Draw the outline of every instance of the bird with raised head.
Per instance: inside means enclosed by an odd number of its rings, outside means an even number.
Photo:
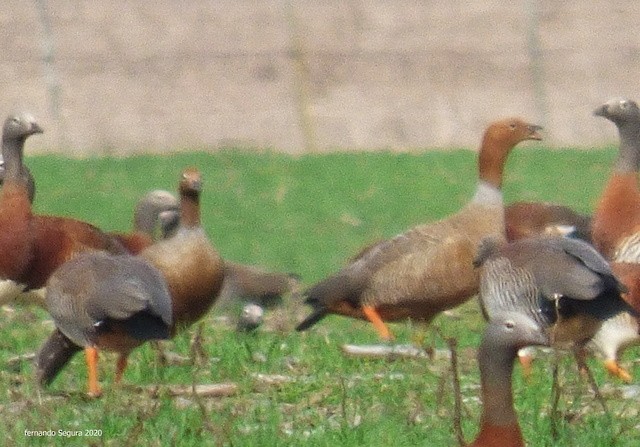
[[[25,140],[31,135],[43,132],[41,128],[30,113],[10,114],[4,122],[2,140],[2,154],[4,162],[4,177],[2,189],[0,193],[0,250],[3,254],[0,260],[0,280],[14,282],[17,291],[36,289],[42,288],[55,269],[78,253],[89,250],[103,250],[115,253],[122,253],[126,251],[119,242],[92,225],[75,219],[53,216],[35,215],[32,210],[31,202],[34,192],[34,185],[32,177],[23,162]]]
[[[640,109],[636,102],[628,99],[614,98],[596,108],[594,114],[610,121],[616,126],[619,137],[619,146],[612,172],[598,201],[593,218],[592,240],[594,244],[612,263],[613,270],[617,273],[630,291],[622,296],[640,313],[640,295],[636,285],[640,277],[640,189],[638,185],[638,172],[640,168]],[[605,357],[605,366],[610,373],[626,381],[631,381],[631,374],[618,364],[618,353],[626,346],[640,342],[638,330],[640,323],[637,317],[627,313],[618,315],[606,321],[590,344]]]
[[[489,235],[504,238],[504,213],[502,192],[503,172],[508,155],[517,144],[526,140],[541,140],[540,127],[516,118],[508,118],[491,123],[485,130],[478,156],[479,177],[474,197],[468,204],[455,214],[435,222],[419,225],[393,238],[381,241],[367,247],[338,272],[319,282],[306,291],[306,303],[312,307],[312,313],[296,327],[300,331],[308,329],[329,314],[337,314],[371,321],[382,339],[388,340],[393,337],[385,322],[409,318],[427,323],[442,311],[458,306],[478,292],[479,276],[472,264],[477,246],[482,238]]]
[[[638,171],[640,167],[640,109],[635,101],[624,99],[612,99],[597,108],[593,113],[612,122],[617,126],[620,141],[617,155],[612,172],[598,201],[593,217],[592,237],[595,247],[608,259],[618,262],[640,262],[640,189],[638,185]]]
[[[204,229],[201,225],[200,196],[202,188],[202,179],[199,170],[187,167],[182,173],[179,183],[180,207],[181,219],[177,230],[172,237],[158,241],[140,252],[140,256],[159,269],[166,279],[172,297],[174,333],[180,328],[187,327],[199,320],[210,310],[219,295],[224,276],[224,262],[211,243]]]

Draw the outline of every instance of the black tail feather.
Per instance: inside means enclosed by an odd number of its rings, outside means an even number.
[[[82,351],[81,347],[76,345],[56,328],[42,346],[36,356],[35,366],[36,368],[36,378],[39,385],[44,386],[48,385],[56,378],[58,374],[77,352]]]
[[[296,327],[296,331],[304,331],[323,319],[327,314],[326,308],[316,308],[315,310]]]
[[[338,273],[323,280],[308,289],[303,295],[306,296],[305,303],[313,308],[313,312],[303,321],[296,328],[297,331],[302,331],[307,329],[323,319],[337,303],[344,302],[348,303],[354,307],[359,306],[359,299],[363,286],[362,282],[355,279],[350,275]]]

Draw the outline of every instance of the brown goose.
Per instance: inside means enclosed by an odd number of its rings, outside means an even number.
[[[179,186],[181,215],[183,216],[178,229],[172,237],[158,242],[145,249],[138,255],[160,271],[166,282],[171,296],[172,314],[171,336],[202,318],[214,304],[220,290],[223,277],[223,263],[217,252],[213,247],[200,223],[200,206],[199,201],[202,183],[199,171],[193,167],[183,171]],[[53,333],[40,349],[36,357],[38,383],[45,385],[51,383],[59,372],[80,347],[65,339],[65,335],[58,331]]]
[[[202,184],[200,172],[194,168],[184,169],[179,185],[181,219],[178,229],[172,237],[157,242],[142,251],[139,255],[159,269],[165,277],[172,297],[174,333],[180,329],[189,326],[203,317],[213,305],[218,296],[223,281],[224,267],[222,259],[211,243],[201,225],[199,200]]]
[[[627,289],[616,277],[607,262],[592,246],[580,240],[563,237],[535,237],[507,243],[489,238],[483,240],[474,264],[481,267],[480,300],[485,317],[490,321],[494,315],[504,311],[520,312],[536,322],[554,346],[580,348],[600,332],[606,322],[623,315],[633,318],[634,311],[620,296]]]
[[[283,296],[297,290],[299,286],[299,276],[293,273],[272,272],[258,266],[243,264],[225,260],[225,275],[222,288],[218,302],[218,307],[240,298],[266,308],[272,307],[281,304]],[[169,237],[174,234],[180,221],[180,213],[172,210],[164,210],[155,214],[154,219],[143,219],[151,224],[151,227],[147,226],[144,232],[155,226],[155,222],[159,220],[160,224],[160,230],[162,237]],[[136,214],[142,214],[142,211],[136,211]],[[257,312],[252,306],[252,312]]]
[[[32,115],[25,113],[8,115],[3,125],[2,138],[2,179],[3,187],[0,194],[0,246],[3,252],[2,266],[0,266],[0,301],[4,304],[12,301],[26,288],[23,280],[24,272],[29,269],[34,257],[34,241],[32,221],[31,200],[35,192],[33,177],[23,164],[24,145],[29,136],[44,132]]]
[[[592,237],[595,245],[612,263],[613,268],[631,292],[622,296],[640,312],[638,293],[636,286],[639,277],[640,267],[640,189],[638,185],[638,172],[640,168],[640,109],[636,102],[626,99],[612,99],[596,109],[593,114],[607,119],[616,125],[620,141],[617,157],[611,174],[598,202],[594,215]],[[604,323],[600,332],[595,336],[591,345],[604,355],[606,368],[612,374],[626,381],[631,381],[631,375],[618,365],[618,353],[626,346],[640,342],[638,318],[634,318],[628,314],[620,314]]]
[[[494,315],[492,319],[484,330],[482,340],[477,354],[481,377],[481,391],[483,407],[479,432],[471,447],[524,447],[524,442],[513,402],[512,380],[513,364],[517,351],[525,346],[540,345],[548,345],[548,339],[535,321],[521,313],[515,312],[501,312]]]
[[[97,372],[98,350],[103,349],[119,352],[116,371],[116,382],[120,381],[126,367],[128,356],[132,350],[147,340],[169,338],[172,323],[171,300],[166,283],[160,272],[143,259],[127,255],[112,255],[101,252],[80,254],[57,269],[47,283],[46,301],[48,310],[59,330],[72,342],[85,349],[88,372],[88,393],[95,398],[101,394]]]
[[[64,217],[33,215],[30,199],[34,191],[30,176],[23,162],[23,152],[26,139],[31,135],[43,132],[30,114],[23,113],[9,116],[4,122],[2,140],[2,154],[5,166],[3,185],[0,194],[0,251],[3,255],[0,259],[0,279],[9,280],[28,290],[41,288],[56,268],[77,254],[86,251],[103,250],[115,253],[124,253],[124,247],[111,237],[94,226],[84,222]]]
[[[618,262],[640,263],[640,189],[638,185],[638,171],[640,167],[640,109],[634,101],[622,99],[612,99],[595,110],[594,114],[605,118],[614,123],[618,130],[620,141],[618,153],[611,175],[599,199],[593,218],[592,236],[595,247],[608,259]]]
[[[504,166],[508,155],[515,145],[524,140],[540,140],[539,126],[526,123],[516,117],[493,122],[485,131],[478,158],[479,180],[474,198],[461,210],[452,216],[430,224],[420,225],[394,238],[377,243],[364,250],[349,264],[340,271],[315,285],[306,292],[306,303],[312,306],[313,312],[296,328],[300,331],[307,329],[331,313],[369,320],[383,339],[393,338],[384,322],[408,318],[428,322],[440,312],[461,304],[478,292],[479,274],[473,269],[472,262],[478,244],[483,237],[491,234],[504,239],[504,210],[501,190]]]

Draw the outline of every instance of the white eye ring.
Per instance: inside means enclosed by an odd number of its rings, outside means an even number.
[[[513,329],[515,327],[515,323],[513,321],[509,320],[505,322],[505,327],[508,329]]]

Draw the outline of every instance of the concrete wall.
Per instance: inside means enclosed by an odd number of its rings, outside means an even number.
[[[591,116],[592,108],[612,96],[625,96],[640,100],[640,2],[617,0],[515,0],[486,0],[471,2],[452,0],[170,0],[29,0],[7,2],[0,11],[0,115],[16,108],[31,109],[48,131],[30,142],[30,151],[52,150],[81,155],[235,146],[264,147],[295,153],[316,150],[476,146],[487,121],[514,113],[545,125],[550,144],[587,146],[616,141],[613,125]]]

